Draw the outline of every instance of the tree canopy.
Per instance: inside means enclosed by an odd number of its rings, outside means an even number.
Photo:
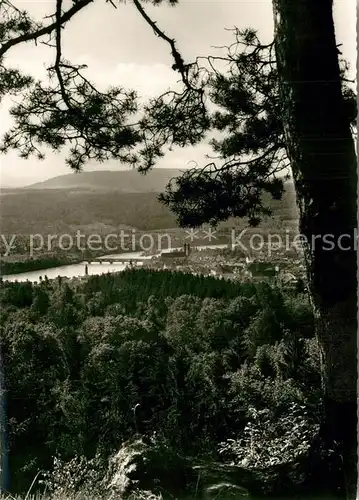
[[[0,320],[0,345],[3,355],[7,389],[7,415],[12,491],[26,492],[39,470],[52,470],[52,456],[67,461],[79,455],[92,458],[98,451],[105,461],[125,441],[138,434],[152,436],[154,432],[172,453],[195,457],[216,456],[219,443],[228,445],[225,453],[237,455],[235,448],[242,439],[243,428],[250,419],[252,405],[258,410],[269,409],[271,414],[265,424],[271,428],[260,434],[257,468],[271,466],[273,455],[280,468],[260,483],[261,488],[276,489],[281,482],[276,479],[283,465],[294,474],[288,485],[304,482],[292,466],[293,460],[300,465],[312,445],[312,437],[304,444],[307,430],[314,436],[318,433],[315,421],[320,410],[320,376],[312,310],[307,297],[292,290],[275,288],[267,284],[242,284],[176,272],[139,269],[116,274],[89,277],[87,281],[44,280],[38,284],[4,282],[0,290],[0,303],[3,313]],[[292,427],[291,410],[294,400],[298,406],[300,419],[304,425],[295,436],[287,435],[282,439],[282,427],[276,424],[279,417],[287,418]],[[178,466],[169,465],[168,491],[178,483]],[[83,470],[72,478],[71,491],[75,492]],[[190,486],[188,477],[179,482],[182,489]],[[156,486],[157,472],[153,472],[148,479]],[[93,489],[84,497],[93,498]],[[160,486],[167,487],[162,475]],[[166,453],[161,463],[168,462]],[[314,486],[309,478],[310,491]],[[286,455],[281,449],[285,445]]]

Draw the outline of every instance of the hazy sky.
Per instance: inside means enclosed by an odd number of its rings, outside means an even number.
[[[168,45],[157,37],[135,9],[130,0],[115,9],[103,0],[95,0],[68,23],[64,35],[63,57],[73,62],[89,64],[88,74],[91,80],[102,85],[113,84],[136,89],[144,97],[158,95],[178,80],[178,74],[171,69],[173,63]],[[252,27],[258,30],[261,40],[270,41],[273,35],[273,26],[271,0],[225,1],[181,0],[176,7],[144,5],[147,11],[163,30],[177,41],[177,46],[185,60],[190,62],[197,56],[216,52],[213,45],[228,45],[234,36],[223,28]],[[64,153],[57,155],[50,151],[42,163],[33,158],[21,160],[14,151],[0,157],[0,180],[2,185],[19,186],[70,172],[64,164]],[[343,56],[350,61],[352,68],[351,76],[355,78],[356,56],[356,17],[355,0],[335,0],[335,15],[337,43],[342,43]],[[54,55],[52,49],[31,43],[13,48],[8,54],[8,66],[21,68],[37,77],[45,74],[45,67],[53,61]],[[211,152],[206,143],[193,148],[178,149],[167,154],[159,163],[158,167],[186,168],[191,159],[203,165],[206,161],[204,155]],[[54,12],[56,0],[16,0],[15,4],[28,10],[37,19]],[[12,125],[7,111],[11,102],[8,97],[0,105],[0,135]],[[98,166],[102,169],[120,169],[120,165],[113,161]],[[98,168],[95,163],[86,168]]]

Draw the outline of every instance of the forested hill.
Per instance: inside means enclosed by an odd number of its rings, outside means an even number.
[[[2,234],[57,233],[61,232],[72,233],[77,229],[87,232],[115,232],[119,226],[127,226],[143,230],[150,230],[174,228],[177,226],[174,215],[158,201],[156,192],[121,192],[114,190],[99,189],[108,181],[98,181],[97,189],[78,189],[74,187],[54,189],[19,189],[8,191],[3,191],[0,200]],[[297,218],[293,185],[288,183],[282,200],[278,201],[267,198],[266,203],[272,208],[273,216],[270,223],[276,227],[282,222],[293,220]],[[136,177],[146,184],[148,178],[135,173]],[[108,174],[123,174],[129,172],[100,172],[104,177]],[[62,177],[77,179],[76,174]],[[232,226],[234,221],[229,221],[227,225]],[[150,182],[147,189],[155,185]],[[99,174],[99,172],[89,172],[88,174]]]
[[[81,189],[97,191],[112,190],[128,193],[162,192],[172,177],[177,177],[181,174],[181,170],[173,169],[156,168],[144,175],[139,174],[136,170],[118,171],[93,171],[77,173],[71,173],[59,176],[27,186],[26,189]]]

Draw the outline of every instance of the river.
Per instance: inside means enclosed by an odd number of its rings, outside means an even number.
[[[7,275],[2,276],[3,281],[12,281],[10,282],[21,281],[26,281],[37,282],[46,275],[48,279],[54,279],[60,276],[62,277],[73,278],[85,276],[86,261],[80,263],[55,267],[33,271]],[[97,275],[123,271],[128,264],[120,262],[110,264],[106,259],[114,258],[131,259],[134,261],[143,261],[151,258],[151,256],[144,256],[142,251],[135,251],[126,253],[106,255],[96,258],[102,260],[102,263],[98,262],[92,263],[87,265],[87,275]],[[225,244],[218,244],[216,245],[200,245],[195,248],[202,249],[222,249],[228,246]],[[170,250],[179,250],[182,248],[173,248]]]

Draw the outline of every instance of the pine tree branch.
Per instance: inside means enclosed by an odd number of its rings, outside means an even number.
[[[61,20],[62,4],[62,0],[56,0],[56,59],[54,67],[59,83],[62,97],[65,103],[70,110],[72,108],[71,103],[69,98],[66,92],[65,86],[61,72],[60,66],[61,60],[61,34],[62,24]]]
[[[50,34],[55,30],[59,23],[57,19],[54,22],[35,31],[31,33],[27,33],[19,36],[10,40],[2,45],[0,49],[0,58],[11,48],[21,43],[29,41],[36,40],[43,35]],[[60,21],[61,26],[72,18],[72,17],[89,4],[95,0],[79,0],[67,11],[61,16]]]
[[[271,156],[275,156],[277,153],[279,148],[277,143],[266,150],[263,154],[249,160],[240,160],[232,159],[224,163],[218,168],[214,162],[210,163],[201,168],[195,168],[189,171],[188,176],[194,175],[198,175],[198,173],[214,173],[219,174],[227,170],[230,170],[237,167],[241,167],[250,166],[261,161],[262,160]],[[286,167],[280,167],[279,171],[284,169]],[[278,161],[279,164],[283,158]]]
[[[189,80],[189,69],[192,64],[185,64],[183,59],[177,49],[175,44],[175,40],[170,38],[160,29],[158,27],[155,21],[150,18],[143,8],[139,0],[133,0],[135,6],[138,11],[145,20],[152,28],[157,35],[159,37],[166,41],[170,46],[172,55],[174,59],[175,63],[172,67],[173,70],[177,71],[181,74],[182,80],[188,90],[196,91],[202,93],[204,92],[202,88],[194,88],[191,84]]]

